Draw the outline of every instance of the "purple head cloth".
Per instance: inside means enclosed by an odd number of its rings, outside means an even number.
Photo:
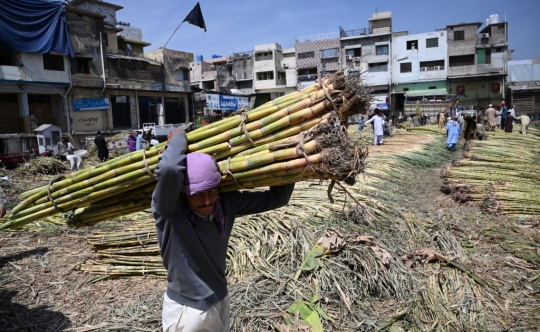
[[[186,166],[183,192],[188,195],[192,195],[204,191],[211,189],[219,185],[221,179],[221,175],[218,167],[214,159],[209,155],[202,153],[192,152],[194,153],[188,153],[186,157]]]
[[[219,185],[221,178],[218,165],[212,157],[206,154],[193,152],[186,155],[186,166],[184,184],[184,194],[191,195],[211,189]],[[225,239],[225,218],[219,199],[215,203],[212,214],[215,218],[218,225],[221,236]],[[193,223],[193,215],[191,215],[191,220]]]

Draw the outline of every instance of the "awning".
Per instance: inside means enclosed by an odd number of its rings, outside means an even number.
[[[538,83],[529,84],[517,85],[508,85],[508,88],[513,91],[523,91],[540,90],[540,82]]]
[[[446,89],[447,88],[441,88],[439,89],[432,89],[422,90],[406,91],[405,94],[407,97],[420,96],[426,96],[443,95],[447,95],[448,93]]]

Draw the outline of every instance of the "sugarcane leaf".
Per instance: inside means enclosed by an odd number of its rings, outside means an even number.
[[[334,321],[324,310],[319,303],[315,307],[316,310],[320,316],[324,319],[329,321],[334,322]]]
[[[300,315],[301,318],[305,320],[313,311],[313,310],[308,307],[307,303],[301,300],[297,300],[289,307],[287,311],[292,314],[296,313],[298,311]]]
[[[318,314],[317,311],[312,311],[307,318],[304,319],[313,330],[315,332],[323,332],[323,328],[322,323]]]

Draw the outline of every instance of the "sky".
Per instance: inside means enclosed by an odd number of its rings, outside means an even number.
[[[461,1],[435,0],[247,0],[199,0],[208,32],[187,23],[183,23],[165,47],[176,50],[190,52],[208,59],[215,55],[225,56],[236,52],[251,51],[259,44],[279,43],[284,48],[294,47],[295,37],[338,31],[340,26],[345,30],[361,29],[369,27],[368,20],[376,12],[391,11],[393,31],[407,31],[411,34],[425,33],[450,24],[465,22],[484,22],[491,14],[499,14],[499,21],[507,20],[509,29],[509,48],[514,50],[511,60],[540,59],[540,0],[534,0],[465,0]],[[117,21],[129,22],[131,26],[142,29],[143,40],[152,43],[144,51],[151,51],[163,46],[175,30],[197,3],[195,0],[104,0],[125,7],[117,12]]]

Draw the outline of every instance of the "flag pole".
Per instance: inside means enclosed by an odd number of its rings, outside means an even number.
[[[165,47],[174,35],[179,28],[184,22],[183,20],[174,31],[167,41],[163,47],[164,50],[165,48]]]

